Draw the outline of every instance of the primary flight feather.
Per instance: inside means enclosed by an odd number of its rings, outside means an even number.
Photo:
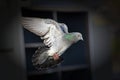
[[[83,40],[82,35],[82,34],[78,32],[74,32],[70,33],[68,31],[68,26],[63,23],[59,23],[51,19],[36,18],[24,17],[22,19],[22,23],[24,27],[24,28],[37,35],[41,37],[40,38],[44,40],[43,42],[44,44],[39,47],[36,51],[32,58],[33,65],[37,67],[37,69],[42,69],[50,67],[55,65],[61,62],[62,59],[61,56],[65,51],[68,48],[74,43],[75,43],[80,40]]]

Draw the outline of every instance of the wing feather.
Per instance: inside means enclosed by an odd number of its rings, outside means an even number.
[[[47,24],[43,21],[45,20],[40,18],[35,18],[23,17],[22,19],[22,23],[23,27],[30,31],[39,36],[43,36],[44,34],[48,32],[49,28],[49,25],[51,24]]]
[[[23,17],[22,19],[22,23],[25,29],[26,28],[28,30],[41,37],[41,39],[44,39],[45,46],[46,45],[50,47],[54,45],[55,46],[57,41],[56,41],[58,37],[62,35],[63,33],[63,32],[60,28],[58,23],[56,21],[49,19],[35,18]]]

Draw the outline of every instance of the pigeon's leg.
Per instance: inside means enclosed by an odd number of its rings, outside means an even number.
[[[59,58],[59,56],[56,52],[53,56],[54,60],[58,60]]]

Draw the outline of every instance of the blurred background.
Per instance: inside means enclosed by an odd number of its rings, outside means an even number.
[[[84,0],[85,1],[79,0],[0,0],[0,11],[1,9],[0,16],[0,80],[69,80],[120,80],[120,9],[119,11],[120,5],[120,1],[118,0],[90,0],[92,1]],[[55,68],[44,71],[39,71],[41,72],[36,71],[34,67],[32,65],[31,58],[38,46],[40,45],[41,41],[38,36],[37,36],[25,29],[24,29],[19,20],[22,17],[31,17],[50,18],[62,23],[64,23],[68,26],[69,32],[81,32],[83,35],[84,41],[80,41],[72,46],[62,55],[64,59],[64,61]]]

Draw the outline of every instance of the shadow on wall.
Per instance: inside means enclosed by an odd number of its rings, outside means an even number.
[[[15,61],[14,59],[13,61],[13,57],[10,55],[14,54],[13,50],[12,49],[10,50],[0,50],[0,65],[1,63],[0,68],[0,76],[1,74],[0,79],[3,80],[10,80],[8,79],[15,80],[21,80],[24,78],[21,76],[21,72],[22,74],[24,72],[24,68],[17,63],[18,61],[16,58],[16,63]]]

